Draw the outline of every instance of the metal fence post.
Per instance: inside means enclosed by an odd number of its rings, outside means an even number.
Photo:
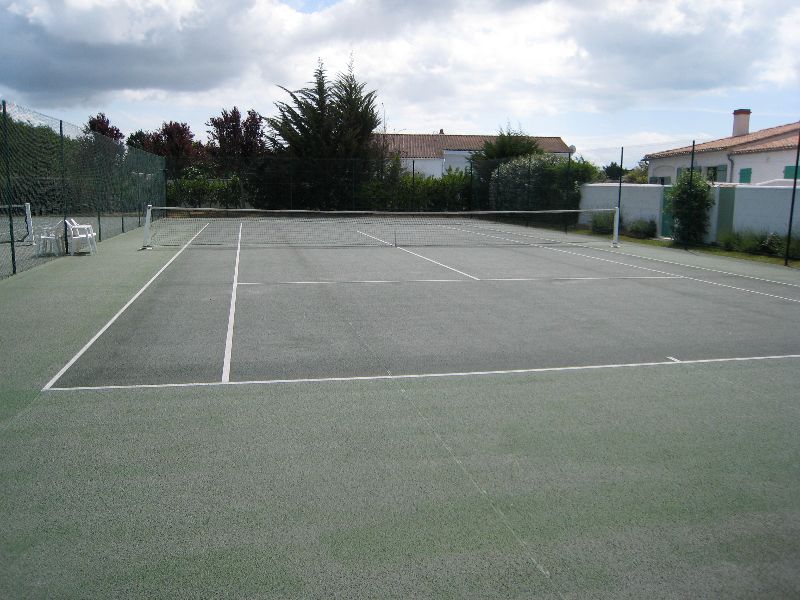
[[[13,217],[13,211],[12,207],[13,203],[10,170],[11,170],[10,161],[10,145],[8,137],[8,130],[6,101],[2,100],[2,121],[3,143],[2,153],[6,174],[6,200],[8,205],[9,217],[9,223],[10,243],[12,266],[12,274],[16,274],[17,270],[14,234]]]
[[[788,267],[788,263],[790,255],[791,236],[793,223],[793,216],[796,196],[798,175],[798,168],[800,165],[800,131],[799,129],[794,172],[794,176],[789,217],[784,265]]]
[[[65,252],[69,253],[69,240],[67,220],[68,218],[68,200],[65,185],[65,168],[64,145],[63,120],[59,120],[60,159],[60,179],[64,216],[63,230],[64,232]]]

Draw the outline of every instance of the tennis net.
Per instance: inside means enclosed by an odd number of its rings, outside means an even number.
[[[30,204],[27,203],[23,204],[4,204],[0,205],[0,243],[10,243],[11,241],[23,243],[33,241],[33,223]]]
[[[287,246],[312,247],[386,246],[479,246],[532,245],[562,243],[617,243],[618,221],[616,209],[564,210],[535,211],[408,212],[270,210],[168,207],[147,207],[144,232],[144,247],[163,246],[181,246],[189,242],[196,245],[234,246],[241,245],[276,247]],[[592,215],[605,212],[613,224],[613,232],[600,237],[586,235]]]

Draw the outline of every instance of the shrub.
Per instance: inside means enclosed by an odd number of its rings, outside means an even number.
[[[242,202],[242,194],[240,182],[237,176],[227,179],[217,179],[197,176],[195,177],[186,177],[168,182],[167,190],[167,206],[173,206],[240,207]]]
[[[646,239],[655,237],[657,232],[657,226],[655,220],[646,220],[641,219],[634,221],[626,228],[626,232],[629,236],[642,239]]]
[[[771,255],[777,255],[783,253],[785,246],[785,240],[775,232],[770,232],[761,240],[761,248],[762,252]]]
[[[741,243],[741,235],[737,232],[730,232],[719,235],[717,239],[717,243],[726,251],[733,251],[740,247]]]
[[[789,248],[789,257],[797,259],[800,258],[800,239],[794,236],[793,235]]]
[[[580,160],[574,161],[548,154],[536,154],[516,158],[498,166],[491,174],[489,191],[490,195],[491,207],[496,210],[535,210],[578,209],[580,204],[580,185],[595,178],[597,169],[590,163]]]
[[[674,218],[674,224],[673,233],[675,241],[684,244],[700,244],[708,230],[710,220],[709,211],[714,202],[710,183],[694,172],[686,171],[681,174],[676,183],[667,193],[667,208],[672,214]]]
[[[591,221],[591,232],[595,234],[608,234],[613,232],[614,220],[614,213],[610,212],[602,212],[598,213],[593,213]]]
[[[720,235],[717,242],[724,250],[741,252],[753,254],[784,255],[786,247],[784,236],[774,232],[757,232],[749,230],[734,232]],[[793,238],[790,248],[790,256],[800,256],[800,240]]]
[[[739,240],[739,247],[733,249],[739,251],[754,254],[760,254],[763,250],[763,242],[766,234],[752,231],[745,231],[740,233]]]

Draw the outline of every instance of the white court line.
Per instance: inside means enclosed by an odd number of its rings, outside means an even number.
[[[476,281],[480,281],[479,278],[454,268],[424,256],[402,247],[398,247],[398,249],[418,257],[435,264],[460,274],[465,276],[471,279]]]
[[[216,382],[116,385],[94,386],[81,386],[62,388],[53,387],[42,390],[61,391],[132,389],[148,389],[249,385],[303,384],[316,383],[396,380],[440,378],[475,377],[520,374],[526,374],[630,368],[740,362],[794,359],[800,359],[800,354],[757,356],[741,357],[687,360],[677,362],[673,360],[652,362],[553,367],[522,369],[410,374],[362,376],[285,379]]]
[[[577,252],[546,246],[537,246],[547,250],[599,261],[605,262],[661,274],[675,276],[689,281],[693,281],[734,290],[796,303],[800,303],[800,299],[790,298],[767,293],[731,285],[693,277],[687,275],[681,276],[657,269],[641,266],[589,255],[583,254]]]
[[[448,229],[485,237],[489,237],[495,239],[511,242],[517,244],[527,246],[538,246],[539,244],[528,242],[521,241],[510,238],[503,237],[470,230],[449,226],[441,226]]]
[[[244,286],[277,285],[322,285],[345,284],[387,284],[410,283],[465,283],[469,280],[461,279],[413,279],[409,280],[327,280],[305,281],[287,281],[265,282],[241,282],[237,285]]]
[[[567,242],[568,245],[578,245],[587,249],[594,250],[619,255],[676,266],[700,270],[730,276],[739,277],[774,284],[800,288],[800,284],[791,283],[716,269],[651,257],[643,256],[595,246],[587,246],[592,240],[580,241]],[[556,238],[545,238],[520,232],[511,234],[520,237],[528,238],[534,240],[547,239],[556,242],[561,242]],[[516,240],[494,236],[489,236],[508,241],[521,244],[525,244]],[[459,229],[461,231],[478,235],[487,235],[482,233]],[[539,246],[545,248],[546,246],[532,242],[524,245],[530,245]],[[491,228],[482,228],[494,231],[503,231]]]
[[[400,246],[396,246],[384,240],[357,230],[358,233],[387,245],[396,247],[398,249],[445,268],[465,276],[478,282],[480,279],[474,276],[424,256],[409,250]]]
[[[155,280],[202,232],[210,223],[206,223],[162,268],[115,314],[72,358],[45,386],[42,390],[49,390],[63,375],[96,341],[127,309]]]
[[[593,248],[591,249],[635,258],[677,266],[701,270],[729,276],[738,277],[773,284],[800,288],[800,284],[785,282],[754,276],[731,272],[705,267],[693,265],[672,261],[611,250],[604,248]]]
[[[531,246],[541,248],[547,250],[599,261],[661,274],[676,278],[703,283],[716,286],[787,301],[800,304],[800,300],[739,287],[688,276],[683,276],[657,269],[612,260],[557,248],[540,244],[531,244]],[[477,232],[470,232],[466,230],[460,230],[469,233],[491,237],[507,241],[516,241],[511,239],[494,236]]]
[[[409,280],[340,280],[292,281],[260,282],[239,282],[238,286],[297,285],[327,285],[350,284],[391,284],[414,283],[471,283],[467,279],[411,279]],[[617,276],[595,277],[541,277],[519,278],[489,278],[475,280],[482,282],[537,282],[560,281],[596,281],[619,280],[647,280],[682,279],[682,276],[669,276],[656,275],[652,276]]]
[[[228,382],[230,379],[230,370],[236,305],[239,269],[242,229],[243,223],[240,223],[238,235],[237,247],[232,288],[226,339],[224,354],[222,376],[222,382]]]

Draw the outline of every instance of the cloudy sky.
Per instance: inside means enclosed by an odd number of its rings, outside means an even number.
[[[125,133],[156,128],[165,120],[188,122],[199,139],[204,139],[208,118],[234,105],[272,115],[274,101],[287,99],[278,84],[294,90],[308,83],[319,58],[332,76],[345,68],[352,55],[358,78],[377,91],[388,132],[492,133],[509,125],[533,135],[558,135],[588,157],[604,163],[626,145],[626,166],[646,151],[730,135],[733,108],[752,108],[751,130],[799,120],[800,114],[800,6],[795,0],[563,0],[541,1],[509,0],[227,0],[0,0],[0,97],[80,125],[101,110]]]

